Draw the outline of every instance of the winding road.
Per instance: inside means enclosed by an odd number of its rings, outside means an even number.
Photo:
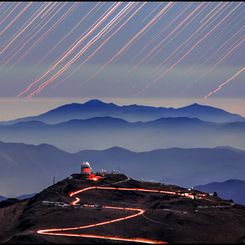
[[[39,230],[37,232],[38,234],[54,236],[77,237],[103,239],[120,241],[131,242],[145,243],[152,244],[167,244],[167,242],[165,241],[133,237],[135,238],[129,238],[114,236],[110,236],[98,235],[82,233],[79,234],[69,233],[69,231],[80,230],[95,227],[101,226],[122,221],[131,219],[139,216],[144,215],[146,210],[139,208],[126,207],[106,206],[102,206],[103,209],[110,209],[117,210],[132,211],[134,214],[129,215],[119,218],[97,223],[88,225],[82,226],[63,228],[51,228]],[[155,193],[187,197],[188,198],[194,199],[194,196],[190,193],[182,193],[170,191],[157,190],[153,189],[133,188],[118,187],[104,186],[92,186],[94,187],[89,187],[78,190],[69,194],[70,197],[75,197],[75,201],[72,201],[71,205],[77,205],[80,201],[80,197],[79,199],[76,195],[84,192],[94,190],[100,190],[121,191],[134,191],[150,193]],[[116,184],[130,180],[128,178],[127,180],[121,181],[114,183]]]

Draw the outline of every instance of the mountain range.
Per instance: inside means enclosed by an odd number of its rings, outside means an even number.
[[[228,179],[237,179],[244,180],[245,138],[245,118],[210,106],[194,104],[180,108],[168,108],[133,105],[121,106],[111,103],[107,103],[97,100],[91,100],[83,104],[70,104],[59,107],[37,116],[18,119],[6,122],[0,122],[0,146],[0,194],[10,197],[15,197],[24,193],[34,193],[52,183],[54,175],[59,180],[74,172],[79,172],[79,162],[86,160],[93,163],[93,167],[97,170],[103,168],[109,171],[116,169],[125,172],[132,177],[150,179],[163,182],[176,184],[187,187],[209,183],[215,181],[224,181]]]
[[[245,121],[245,118],[239,115],[230,113],[225,111],[221,109],[195,103],[190,105],[178,108],[171,108],[157,107],[138,105],[137,104],[120,106],[113,103],[106,103],[96,99],[94,99],[82,104],[77,103],[67,104],[59,107],[37,116],[29,117],[3,122],[1,124],[11,124],[19,122],[28,121],[39,121],[50,124],[55,124],[75,119],[87,119],[95,117],[105,117],[105,116],[123,119],[130,122],[143,121],[152,121],[160,118],[179,117],[199,118],[201,120],[214,122],[221,123],[230,122]]]
[[[195,186],[195,189],[200,191],[209,192],[217,192],[218,196],[219,196],[224,199],[229,200],[227,199],[232,199],[234,202],[245,205],[245,181],[241,180],[240,180],[233,179],[222,182],[214,182],[204,185]]]
[[[119,147],[115,147],[105,150],[85,150],[74,153],[68,153],[48,144],[34,145],[11,143],[6,143],[0,142],[0,193],[5,196],[12,197],[18,196],[24,193],[34,193],[39,191],[53,183],[53,176],[57,182],[73,173],[80,173],[80,162],[89,160],[95,172],[104,169],[110,171],[115,170],[125,173],[134,178],[157,181],[176,184],[186,187],[190,187],[215,181],[224,181],[228,179],[239,179],[244,180],[245,164],[244,165],[245,151],[222,148],[204,148],[184,149],[178,148],[162,149],[145,152],[134,152]]]
[[[161,148],[180,147],[184,148],[205,147],[209,148],[226,144],[232,147],[245,150],[245,119],[238,115],[229,113],[219,109],[208,106],[194,104],[177,109],[136,105],[119,106],[112,103],[107,103],[97,100],[91,100],[83,104],[68,104],[52,110],[38,116],[24,118],[0,123],[0,140],[7,142],[13,142],[33,144],[51,144],[69,152],[75,152],[80,150],[91,149],[100,150],[112,147],[117,146],[135,151],[147,151]]]
[[[36,194],[34,193],[32,194],[24,194],[13,198],[15,198],[19,200],[29,199],[30,198],[34,196]],[[8,199],[8,197],[2,196],[0,194],[0,202]]]
[[[0,195],[0,202],[7,199],[8,198]]]
[[[107,117],[97,117],[86,120],[74,119],[69,121],[56,124],[47,124],[43,122],[37,121],[20,122],[9,125],[0,125],[0,140],[6,142],[13,142],[33,144],[43,144],[41,143],[51,144],[69,152],[75,152],[80,150],[91,149],[99,150],[117,146],[135,151],[147,151],[162,148],[179,147],[183,148],[206,147],[214,147],[226,144],[234,148],[245,149],[245,122],[219,123],[209,122],[194,118],[179,117],[177,118],[163,118],[152,121],[144,122],[129,122],[122,119]]]

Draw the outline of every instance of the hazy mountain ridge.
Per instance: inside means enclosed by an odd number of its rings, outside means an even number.
[[[24,121],[16,122],[12,124],[4,125],[0,125],[1,128],[11,128],[38,127],[48,127],[53,128],[61,126],[79,125],[83,126],[84,125],[91,125],[95,126],[96,125],[111,126],[112,123],[117,126],[126,125],[132,125],[136,127],[143,126],[163,126],[167,124],[171,125],[176,124],[180,124],[184,126],[189,125],[193,125],[197,124],[202,125],[219,126],[223,125],[223,126],[227,125],[236,126],[236,125],[241,126],[245,126],[245,122],[221,123],[217,123],[206,121],[201,120],[197,118],[181,117],[176,117],[160,118],[155,120],[144,122],[140,121],[132,122],[122,119],[108,116],[102,117],[96,117],[85,119],[73,119],[66,121],[58,123],[52,124],[36,120],[30,121]]]
[[[19,200],[22,200],[32,198],[34,196],[35,196],[36,193],[32,193],[34,194],[25,194],[15,197],[11,197],[11,198],[15,198]],[[0,202],[3,201],[8,200],[6,199],[10,199],[8,197],[2,196],[0,194]]]
[[[147,151],[161,148],[180,147],[184,148],[203,147],[215,147],[223,144],[228,141],[230,147],[245,149],[245,122],[221,123],[208,122],[195,118],[180,117],[176,118],[161,118],[153,121],[143,122],[129,122],[123,119],[107,117],[99,117],[82,120],[76,119],[56,124],[47,124],[39,121],[19,122],[15,124],[7,125],[0,125],[0,140],[7,142],[13,142],[35,144],[45,143],[54,145],[64,150],[72,152],[87,149],[94,149],[98,150],[117,146],[135,151]]]
[[[2,196],[0,194],[0,202],[6,200],[7,198],[8,197]]]
[[[153,179],[157,181],[162,181],[168,183],[172,183],[188,187],[215,181],[222,181],[233,178],[236,179],[244,179],[245,164],[244,166],[245,151],[241,151],[237,152],[232,150],[219,148],[210,149],[206,148],[186,149],[177,148],[165,149],[160,149],[147,152],[135,152],[117,147],[104,150],[86,150],[75,153],[69,153],[47,144],[37,145],[32,145],[12,143],[4,143],[0,142],[0,166],[2,170],[0,174],[0,194],[7,196],[17,196],[26,193],[33,193],[39,191],[46,186],[52,183],[54,175],[57,181],[68,176],[72,173],[80,171],[80,161],[90,161],[94,170],[107,169],[108,171],[115,170],[121,171],[135,178]],[[5,187],[8,186],[8,194]]]
[[[157,107],[138,105],[135,104],[131,105],[127,105],[119,106],[113,103],[105,103],[99,100],[94,99],[81,104],[76,103],[68,104],[58,107],[40,115],[36,116],[23,118],[9,121],[5,122],[1,122],[1,124],[11,124],[22,121],[40,121],[53,124],[54,123],[58,123],[75,119],[88,119],[94,117],[101,117],[108,116],[122,119],[133,122],[138,121],[150,121],[155,120],[160,118],[175,117],[182,117],[199,118],[200,120],[216,122],[224,122],[245,121],[245,119],[239,115],[230,113],[220,109],[209,106],[204,105],[200,105],[196,103],[184,107],[176,108],[171,108]]]
[[[206,192],[212,192],[216,191],[221,198],[226,199],[232,199],[234,202],[245,205],[245,180],[231,179],[223,182],[213,182],[205,185],[201,185],[195,186],[195,189],[198,190]]]

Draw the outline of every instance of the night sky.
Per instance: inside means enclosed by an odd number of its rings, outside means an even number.
[[[175,100],[196,98],[206,104],[214,98],[227,104],[230,99],[244,99],[245,90],[244,75],[244,28],[245,4],[240,2],[66,2],[0,2],[0,97],[16,99],[23,98],[33,99],[38,98],[106,98],[133,99],[164,99]]]

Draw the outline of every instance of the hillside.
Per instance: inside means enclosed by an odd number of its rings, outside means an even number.
[[[221,198],[226,199],[232,199],[234,202],[239,203],[245,205],[245,181],[241,180],[232,179],[222,182],[214,182],[204,185],[195,186],[195,189],[198,190],[206,192],[212,192],[216,191]]]
[[[120,106],[113,103],[106,103],[102,101],[94,99],[95,100],[90,100],[82,104],[77,103],[67,104],[51,110],[37,116],[23,118],[6,122],[3,123],[7,124],[11,124],[16,123],[22,121],[39,121],[44,122],[49,124],[53,124],[71,120],[76,119],[87,119],[95,117],[103,117],[107,116],[112,117],[123,119],[131,122],[142,121],[148,121],[155,120],[160,118],[177,117],[181,117],[198,118],[201,120],[221,123],[228,122],[245,121],[245,119],[239,115],[230,113],[218,108],[213,107],[205,105],[201,105],[196,103],[186,106],[178,108],[172,108],[156,107],[133,104],[134,105],[128,105]]]
[[[191,192],[183,188],[172,185],[163,185],[159,183],[145,182],[133,180],[122,174],[106,174],[103,179],[97,182],[87,180],[79,176],[75,179],[65,179],[46,189],[27,201],[23,201],[0,209],[1,222],[0,227],[0,242],[15,243],[80,243],[85,244],[106,242],[111,243],[119,242],[118,238],[128,242],[134,239],[145,242],[162,243],[239,243],[245,240],[245,207],[227,202],[217,197],[208,196],[195,190]],[[68,204],[73,202],[77,197],[80,202],[73,206],[64,207],[44,205],[43,201],[62,202]],[[106,190],[97,189],[77,194],[73,197],[69,197],[69,193],[88,187],[93,188],[107,187]],[[180,193],[197,196],[196,198],[184,197]],[[41,231],[52,227],[58,229],[50,232]],[[58,230],[65,227],[70,227],[68,229]],[[99,209],[93,205],[100,205]],[[124,221],[116,220],[120,218]]]
[[[145,152],[134,152],[119,147],[115,147],[105,150],[84,150],[73,154],[61,150],[53,146],[45,144],[37,145],[32,145],[13,143],[1,143],[0,144],[0,166],[2,170],[0,173],[0,194],[9,197],[15,197],[27,193],[34,193],[39,191],[53,183],[53,178],[55,175],[56,181],[64,178],[70,173],[79,171],[81,161],[90,161],[95,170],[107,169],[108,171],[117,170],[124,172],[128,175],[137,179],[153,180],[168,183],[172,183],[184,186],[189,187],[215,181],[224,181],[231,178],[244,180],[245,164],[244,166],[245,152],[240,150],[234,150],[223,148],[203,148],[183,149],[179,148],[163,149]],[[8,191],[4,187],[8,185]]]

